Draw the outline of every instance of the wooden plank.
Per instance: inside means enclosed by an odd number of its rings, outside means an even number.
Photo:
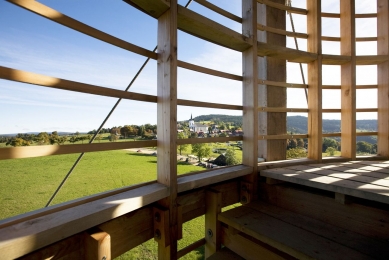
[[[202,187],[239,177],[250,174],[253,170],[252,167],[247,166],[243,165],[236,165],[238,166],[225,167],[218,169],[197,174],[187,176],[179,177],[177,181],[178,188],[178,192],[181,192],[191,190]]]
[[[206,259],[212,255],[216,253],[216,251],[220,250],[221,246],[220,233],[220,227],[221,229],[220,223],[217,219],[219,213],[221,213],[221,202],[222,198],[221,197],[222,193],[209,190],[206,193],[206,201],[205,224],[205,241],[206,239],[205,248],[205,257]]]
[[[258,32],[258,47],[258,55],[267,57],[260,57],[258,61],[258,68],[259,78],[266,80],[278,82],[286,82],[286,64],[285,60],[293,61],[295,56],[299,60],[304,57],[311,57],[316,60],[316,54],[312,54],[286,48],[286,37],[282,35],[274,34],[270,32]],[[286,112],[272,112],[270,113],[259,113],[259,131],[258,135],[262,136],[279,135],[284,135],[287,133],[286,128]],[[259,83],[258,102],[258,107],[286,107],[286,100],[287,96],[286,89],[282,87],[263,85]],[[286,30],[286,18],[285,11],[269,5],[258,5],[258,23],[278,29]],[[286,140],[279,139],[267,140],[261,139],[258,144],[258,157],[263,158],[268,161],[278,160],[282,160],[286,159]],[[282,0],[272,1],[279,5],[285,4]]]
[[[365,206],[355,203],[343,205],[336,202],[333,198],[310,192],[294,186],[278,185],[271,186],[264,184],[260,186],[260,190],[263,191],[263,198],[270,203],[291,211],[313,218],[328,224],[355,232],[368,237],[387,240],[389,229],[389,217],[388,210],[375,208],[373,205]]]
[[[183,106],[202,107],[219,109],[236,110],[243,110],[243,106],[237,105],[220,104],[216,103],[206,102],[195,101],[189,100],[177,99],[177,105]]]
[[[54,259],[82,259],[84,255],[83,246],[83,233],[75,235],[48,246],[36,251],[21,257],[17,260],[31,260]]]
[[[205,239],[203,238],[185,247],[177,252],[177,259],[178,259],[182,257],[196,249],[204,245],[205,243]]]
[[[351,61],[351,59],[349,56],[341,55],[337,55],[323,54],[322,57],[322,64],[325,65],[340,65],[345,64]]]
[[[195,2],[196,2],[219,14],[228,18],[239,23],[242,23],[242,18],[239,17],[217,6],[207,1],[203,0],[195,0]]]
[[[77,206],[47,215],[4,227],[0,231],[0,251],[5,259],[17,258],[37,249],[38,249],[78,233],[82,230],[86,230],[97,225],[135,210],[168,196],[168,188],[160,184],[152,184],[147,186],[132,190]]]
[[[39,74],[0,66],[0,78],[3,79],[19,82],[46,87],[65,90],[73,91],[82,93],[91,94],[109,97],[113,97],[155,103],[157,99],[155,96],[143,94],[128,92],[115,89],[107,88],[94,85],[77,82],[43,75]]]
[[[158,18],[163,14],[169,9],[169,3],[164,1],[155,1],[135,0],[122,0],[125,2],[143,12],[155,18]]]
[[[356,65],[375,65],[387,62],[389,58],[389,56],[387,55],[367,55],[363,56],[356,56]]]
[[[356,89],[376,89],[379,87],[376,85],[356,85]],[[323,84],[322,89],[341,89],[341,86],[339,85],[324,85]]]
[[[92,27],[80,22],[61,13],[55,10],[36,1],[24,0],[7,0],[7,1],[39,15],[50,20],[85,34],[102,41],[118,47],[153,59],[157,59],[157,55],[153,52],[120,39],[98,30]]]
[[[243,136],[233,136],[229,137],[217,137],[199,138],[195,138],[181,139],[177,139],[177,145],[186,144],[206,143],[225,142],[235,141],[239,141],[243,140]]]
[[[211,69],[200,66],[186,62],[178,60],[177,63],[178,66],[186,69],[195,71],[215,76],[234,80],[241,81],[243,80],[242,76],[237,75],[223,72],[216,70]]]
[[[96,229],[92,229],[85,232],[84,245],[85,249],[85,256],[84,258],[88,260],[100,260],[102,259],[111,260],[111,238],[109,234],[99,229],[95,228]]]
[[[265,56],[270,57],[276,58],[282,60],[286,60],[290,62],[309,63],[317,59],[317,54],[311,52],[307,52],[293,49],[275,45],[263,42],[259,42],[257,43],[258,47],[258,56],[263,57]],[[272,81],[276,81],[278,80],[274,80]]]
[[[219,45],[228,48],[238,51],[243,51],[249,48],[253,43],[251,42],[240,34],[199,14],[195,13],[195,12],[180,6],[178,6],[178,28],[183,31],[190,34],[200,38]]]
[[[262,79],[258,79],[258,84],[267,85],[283,87],[292,88],[308,88],[308,85],[302,84],[293,83],[279,82],[266,80]]]
[[[284,160],[269,162],[264,162],[258,163],[258,169],[260,172],[265,169],[269,169],[276,168],[284,167],[293,165],[310,164],[315,163],[316,161],[311,159],[305,158],[301,159],[296,159]]]
[[[371,184],[363,184],[356,182],[348,180],[340,180],[337,178],[326,176],[321,176],[317,174],[313,173],[309,173],[286,169],[282,168],[274,169],[261,171],[262,176],[268,177],[284,181],[329,191],[336,192],[356,197],[389,204],[389,188],[384,187]]]
[[[386,61],[377,65],[377,76],[378,90],[377,94],[378,98],[378,111],[377,115],[378,123],[377,150],[377,155],[388,157],[389,155],[389,97],[389,61]],[[377,44],[377,55],[389,55],[389,5],[388,1],[382,0],[377,0],[377,35],[378,39]]]
[[[356,42],[375,41],[377,41],[377,37],[356,37]],[[341,41],[341,37],[336,37],[322,36],[322,41],[339,41],[339,42]]]
[[[307,1],[307,10],[309,10],[307,17],[307,23],[308,27],[307,31],[309,36],[308,41],[308,51],[318,54],[318,59],[308,64],[308,83],[309,87],[308,96],[308,150],[308,158],[316,160],[320,162],[322,158],[322,80],[322,62],[324,65],[324,54],[322,57],[321,38],[321,1]]]
[[[275,107],[258,107],[258,110],[261,112],[290,112],[295,113],[293,112],[299,113],[304,112],[302,113],[307,113],[308,111],[308,109],[302,108],[293,108]]]
[[[254,45],[242,53],[243,81],[242,87],[243,107],[243,116],[242,120],[244,132],[242,152],[243,164],[251,167],[252,173],[243,178],[254,186],[250,194],[252,198],[256,197],[257,188],[257,168],[256,170],[258,159],[258,142],[257,138],[258,132],[258,81],[258,68],[257,45]],[[242,16],[243,20],[242,25],[242,33],[253,42],[258,42],[258,34],[256,26],[257,22],[257,2],[254,0],[244,0],[242,3]]]
[[[153,222],[154,218],[152,212],[152,207],[148,206],[138,210],[128,213],[122,216],[106,222],[99,225],[98,228],[108,233],[111,237],[111,255],[113,259],[121,255],[142,243],[154,237]]]
[[[355,29],[355,0],[348,1],[342,1],[340,4],[341,19],[340,17],[341,33],[341,55],[350,56],[351,58],[350,62],[341,65],[341,130],[341,156],[353,159],[354,160],[356,156],[356,80],[356,60]]]
[[[308,11],[308,10],[300,8],[292,7],[284,5],[286,4],[281,4],[274,1],[266,0],[257,0],[258,3],[264,4],[268,6],[293,13],[305,15],[307,15]]]
[[[260,24],[257,24],[257,29],[263,31],[271,32],[274,33],[291,37],[306,39],[308,38],[308,35],[304,33],[300,33],[292,32],[285,30],[274,28]]]
[[[158,55],[157,76],[157,94],[158,98],[157,109],[157,119],[158,135],[157,158],[158,162],[157,167],[157,182],[167,186],[169,190],[169,196],[165,199],[158,202],[162,207],[167,209],[169,217],[166,221],[169,225],[168,230],[168,234],[165,234],[167,241],[164,245],[159,242],[158,251],[158,259],[177,259],[178,221],[177,186],[177,87],[177,9],[178,7],[177,0],[170,0],[170,9],[168,10],[158,18],[158,47],[157,51]]]
[[[287,139],[302,138],[308,138],[308,135],[300,134],[296,134],[298,135],[259,135],[258,138],[260,140],[283,140]]]
[[[115,150],[124,149],[136,148],[149,147],[153,147],[157,146],[157,142],[154,140],[150,140],[148,141],[135,141],[125,142],[103,143],[84,144],[66,145],[47,145],[37,146],[15,147],[4,148],[0,149],[0,160],[26,158],[56,155],[77,153],[88,152],[94,152]]]
[[[246,206],[242,206],[219,214],[219,220],[224,223],[279,250],[289,255],[298,259],[338,259],[340,255],[346,255],[351,258],[360,259],[368,258],[367,256],[361,253],[339,244],[331,240],[315,234],[303,229],[290,224],[278,219]]]
[[[294,170],[300,172],[312,173],[317,175],[328,176],[344,180],[349,180],[366,184],[373,184],[378,186],[389,187],[389,179],[385,180],[386,179],[376,179],[378,178],[368,176],[369,171],[357,169],[350,170],[350,168],[344,167],[335,166],[334,168],[326,168],[312,167],[312,165],[305,165],[303,166],[295,166],[287,167],[286,169]],[[389,175],[384,176],[389,178]],[[367,173],[366,176],[362,174]]]
[[[244,206],[249,207],[277,219],[303,229],[331,240],[335,238],[337,243],[374,258],[375,259],[385,259],[389,254],[389,242],[383,240],[371,238],[346,229],[337,227],[315,219],[299,214],[284,209],[261,201],[258,201]]]

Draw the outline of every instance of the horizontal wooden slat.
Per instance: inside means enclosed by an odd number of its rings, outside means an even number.
[[[258,84],[265,85],[277,86],[291,88],[308,88],[308,85],[293,83],[279,82],[266,80],[260,79],[258,79]]]
[[[317,59],[317,54],[293,49],[275,45],[262,42],[258,42],[257,47],[258,45],[258,56],[262,56],[260,57],[266,56],[281,59],[286,60],[289,62],[293,62],[308,63],[313,61]]]
[[[308,112],[308,109],[304,108],[292,108],[274,107],[259,107],[258,110],[260,112],[290,112],[294,113],[295,112]]]
[[[323,59],[323,65],[341,65],[351,61],[351,57],[349,56],[333,55],[325,54],[324,54],[322,55]]]
[[[323,41],[336,41],[340,42],[340,37],[325,36],[322,36],[321,39]]]
[[[376,108],[358,108],[357,107],[356,112],[376,112],[379,110]],[[322,109],[322,112],[325,113],[340,113],[341,111],[341,109]]]
[[[356,41],[358,42],[373,41],[377,41],[377,37],[356,37]]]
[[[206,241],[205,238],[203,238],[189,245],[182,249],[177,252],[177,259],[181,258],[182,257],[196,249],[204,245],[205,245]],[[197,1],[199,0],[195,0]]]
[[[236,110],[243,110],[243,106],[238,105],[234,105],[222,104],[206,102],[196,101],[189,100],[177,99],[177,105],[184,106],[200,107],[211,108],[219,109]]]
[[[305,9],[292,7],[281,4],[279,4],[269,0],[257,0],[258,3],[264,4],[268,6],[273,7],[278,9],[287,11],[291,13],[301,14],[304,15],[305,15],[309,12]]]
[[[384,62],[388,61],[388,55],[368,55],[366,56],[356,56],[356,65],[375,65]]]
[[[293,159],[276,161],[264,162],[258,163],[258,170],[259,172],[263,170],[268,169],[283,167],[294,165],[301,165],[317,163],[317,161],[312,159],[307,158],[304,158],[300,159]]]
[[[181,6],[178,6],[178,28],[183,31],[190,34],[200,38],[225,47],[238,51],[243,51],[249,48],[252,44],[249,39],[240,34],[235,31],[230,29],[203,16]]]
[[[376,18],[377,16],[377,14],[375,13],[365,13],[363,14],[355,14],[355,18]],[[330,18],[340,18],[340,14],[336,13],[332,13],[322,12],[321,15],[321,17]]]
[[[237,166],[225,167],[221,168],[196,174],[179,177],[177,181],[177,186],[178,192],[182,192],[202,187],[232,179],[247,175],[252,173],[253,168],[248,166],[242,165],[235,165]]]
[[[209,2],[204,0],[194,0],[194,1],[215,12],[230,19],[239,23],[242,23],[242,18],[231,13]]]
[[[308,135],[306,134],[298,134],[294,135],[259,135],[258,138],[260,140],[276,140],[289,139],[304,138],[308,138]]]
[[[304,33],[300,33],[292,32],[280,29],[274,28],[260,24],[257,24],[257,28],[258,30],[265,31],[278,34],[287,36],[292,37],[306,39],[308,38],[308,35]]]
[[[110,35],[85,24],[80,22],[61,13],[55,10],[36,1],[24,0],[6,0],[8,1],[48,19],[92,37],[113,45],[118,47],[153,59],[157,59],[157,55],[156,53],[125,41]]]
[[[232,136],[230,137],[217,137],[199,138],[195,138],[181,139],[177,139],[177,145],[188,144],[207,143],[211,143],[220,142],[220,143],[224,142],[235,141],[239,141],[243,140],[243,136]]]
[[[356,89],[376,89],[379,87],[376,85],[356,85]],[[340,91],[341,87],[340,85],[324,85],[323,84],[322,89],[339,89]]]
[[[8,68],[0,66],[0,78],[3,79],[19,82],[53,88],[78,92],[103,96],[121,98],[125,99],[156,103],[157,99],[156,96],[149,95],[136,93],[132,92],[127,92],[115,89],[107,88],[89,84],[72,81],[67,80],[43,75],[25,71]]]
[[[182,68],[199,72],[215,76],[234,80],[241,81],[243,80],[242,76],[237,75],[223,72],[220,71],[207,68],[193,64],[178,60],[177,63],[178,66]]]
[[[100,143],[84,144],[62,145],[54,145],[32,146],[10,147],[0,149],[0,160],[26,158],[46,156],[55,155],[67,154],[89,152],[94,152],[114,150],[134,148],[151,147],[157,146],[157,140],[152,140],[148,141],[140,141],[120,142]]]
[[[0,250],[4,259],[13,259],[24,255],[28,253],[90,228],[150,204],[166,197],[170,194],[167,187],[158,183],[125,192],[99,200],[67,209],[13,225],[0,229]]]
[[[378,132],[373,132],[374,131],[370,132],[356,132],[356,135],[359,136],[374,136],[378,135]]]

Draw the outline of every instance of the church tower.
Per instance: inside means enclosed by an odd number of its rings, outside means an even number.
[[[194,128],[195,126],[194,121],[191,113],[191,118],[189,120],[189,129],[192,129],[194,132],[195,129]]]

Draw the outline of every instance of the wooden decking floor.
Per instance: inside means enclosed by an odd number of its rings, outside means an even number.
[[[263,170],[260,171],[261,176],[293,183],[334,192],[383,203],[389,204],[389,161],[352,161],[350,162],[333,164],[313,164],[293,166]]]
[[[300,214],[280,208],[262,201],[257,201],[219,214],[218,220],[227,225],[286,254],[293,258],[302,259],[389,259],[389,241],[387,240],[368,237],[345,229],[334,226]],[[260,259],[260,256],[253,256],[253,259]]]

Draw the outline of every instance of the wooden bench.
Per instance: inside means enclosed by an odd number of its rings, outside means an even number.
[[[263,170],[260,171],[260,175],[264,177],[302,185],[324,190],[333,192],[337,195],[356,197],[382,203],[389,204],[389,161],[381,162],[370,162],[356,161],[337,164],[313,164],[293,166]]]
[[[308,259],[389,259],[389,240],[368,237],[352,231],[322,222],[318,220],[302,215],[262,201],[258,201],[218,214],[218,220],[223,223],[222,244],[236,252],[245,259],[283,259],[287,258]]]

